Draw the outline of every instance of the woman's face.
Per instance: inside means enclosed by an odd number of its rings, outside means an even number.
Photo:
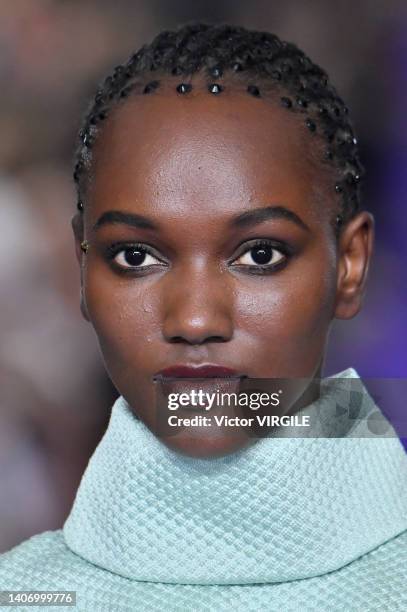
[[[106,120],[93,150],[92,176],[85,203],[83,236],[79,228],[79,214],[74,221],[77,252],[82,268],[83,312],[96,331],[107,370],[116,388],[151,431],[159,436],[155,373],[174,365],[216,364],[255,378],[292,377],[312,378],[319,375],[330,324],[334,316],[352,317],[359,308],[358,294],[344,302],[341,282],[353,269],[351,254],[338,250],[331,225],[340,205],[329,172],[317,158],[318,137],[309,133],[303,124],[305,117],[244,93],[208,94],[203,87],[183,97],[165,86],[153,94],[131,97]],[[202,457],[225,455],[254,441],[242,431],[231,437],[229,429],[185,428],[161,441],[179,452]],[[80,251],[79,243],[85,237],[90,245],[86,255]],[[362,252],[359,258],[359,273],[365,263]]]

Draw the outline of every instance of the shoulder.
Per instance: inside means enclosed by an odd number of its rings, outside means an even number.
[[[49,591],[50,587],[61,588],[60,580],[66,567],[79,562],[79,558],[70,551],[66,545],[61,530],[43,532],[28,539],[0,556],[0,589],[7,590],[19,589],[30,590],[37,590],[42,588]]]

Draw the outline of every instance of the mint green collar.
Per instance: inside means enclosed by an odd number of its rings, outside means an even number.
[[[363,417],[340,438],[269,437],[260,439],[253,446],[222,458],[204,460],[183,456],[165,447],[141,421],[135,418],[123,397],[119,397],[113,407],[109,426],[85,470],[72,510],[63,528],[66,543],[72,551],[94,564],[132,580],[192,584],[241,584],[282,582],[323,574],[341,567],[407,529],[407,457],[397,437],[379,438],[363,437],[368,413],[378,409],[366,391]],[[344,398],[339,379],[358,377],[352,368],[324,380],[326,392],[305,410],[325,415],[324,427],[328,427],[338,404],[343,407]]]

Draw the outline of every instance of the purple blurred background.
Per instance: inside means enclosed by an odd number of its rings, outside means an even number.
[[[357,2],[316,0],[311,2],[221,1],[212,2],[162,1],[48,0],[0,2],[0,185],[1,259],[0,377],[2,393],[0,407],[0,553],[41,530],[60,528],[69,512],[84,467],[105,429],[115,392],[105,374],[93,330],[82,320],[79,309],[79,274],[76,265],[69,221],[76,208],[70,169],[75,136],[86,102],[105,73],[161,30],[192,19],[227,22],[272,31],[298,45],[327,70],[350,108],[368,172],[364,196],[365,204],[376,216],[376,246],[364,309],[353,321],[336,322],[331,335],[325,376],[353,366],[362,377],[407,378],[406,306],[407,220],[405,201],[407,156],[407,7],[405,1],[363,0]]]

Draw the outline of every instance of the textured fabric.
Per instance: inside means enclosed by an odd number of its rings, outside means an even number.
[[[166,448],[131,412],[122,396],[114,404],[109,427],[86,468],[71,512],[62,530],[37,535],[0,557],[0,589],[77,590],[77,611],[267,610],[330,610],[334,611],[407,610],[407,457],[397,437],[366,438],[367,420],[378,408],[364,389],[361,418],[352,421],[339,419],[342,438],[267,437],[252,446],[224,458],[202,460],[186,457]],[[323,430],[337,433],[337,407],[350,400],[340,379],[358,377],[352,368],[324,381],[323,396],[303,411],[323,416]]]

